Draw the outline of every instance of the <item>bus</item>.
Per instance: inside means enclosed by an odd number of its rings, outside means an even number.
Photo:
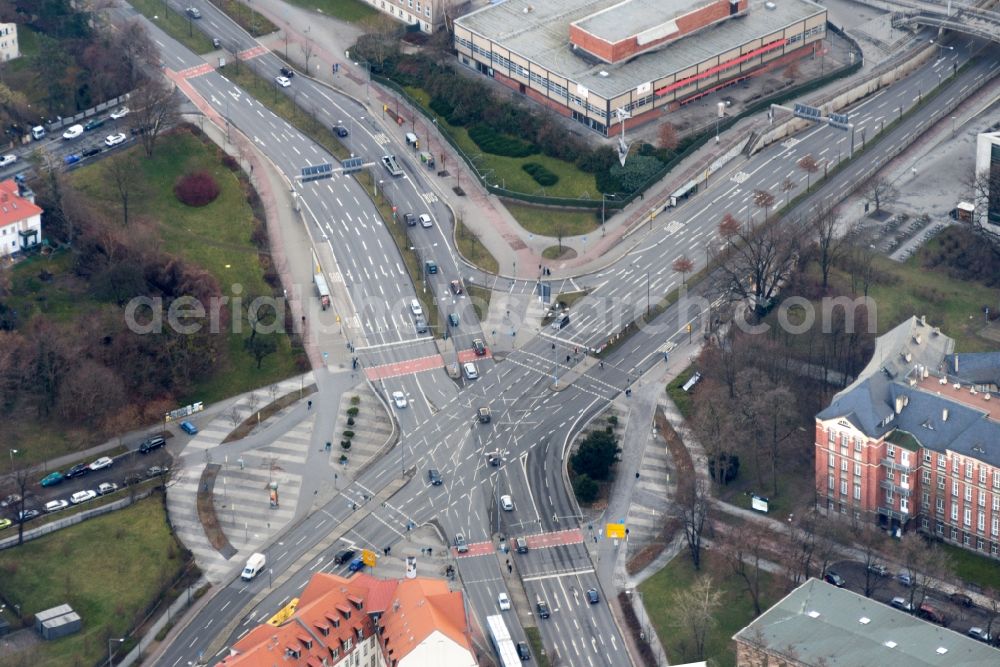
[[[500,659],[500,667],[518,667],[522,664],[518,656],[515,645],[501,615],[487,616],[486,620],[491,640],[496,651]]]

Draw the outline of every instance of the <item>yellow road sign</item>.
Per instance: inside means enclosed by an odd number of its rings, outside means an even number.
[[[376,556],[375,552],[370,550],[364,549],[362,552],[362,560],[365,565],[371,567],[376,567]]]
[[[619,523],[608,523],[606,526],[606,537],[612,539],[625,539],[626,535],[626,529],[625,524]]]

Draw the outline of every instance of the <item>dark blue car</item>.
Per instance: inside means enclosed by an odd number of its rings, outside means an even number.
[[[64,159],[65,164],[70,165],[80,161],[81,160],[81,156],[77,154],[69,154]]]
[[[197,427],[189,421],[182,421],[179,425],[182,431],[190,435],[197,435],[198,431]]]

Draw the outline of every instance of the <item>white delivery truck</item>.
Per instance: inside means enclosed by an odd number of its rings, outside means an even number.
[[[253,553],[249,558],[242,573],[241,578],[248,581],[252,579],[263,570],[266,562],[266,558],[264,554],[260,553]]]
[[[31,134],[33,139],[37,141],[41,139],[46,136],[46,129],[42,126],[36,126],[31,129]]]

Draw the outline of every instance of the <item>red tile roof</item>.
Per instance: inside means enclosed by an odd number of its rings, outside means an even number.
[[[345,655],[342,650],[338,658],[331,660],[330,648],[341,649],[347,638],[356,646],[359,629],[364,639],[370,637],[376,629],[371,614],[381,614],[383,649],[392,649],[392,658],[400,660],[433,633],[440,632],[471,652],[471,642],[468,638],[462,593],[449,591],[446,581],[429,579],[382,580],[359,572],[349,579],[330,574],[315,574],[300,597],[296,612],[290,621],[279,627],[263,625],[257,627],[232,646],[235,653],[221,662],[228,667],[271,667],[279,660],[283,666],[312,667],[324,657],[333,665]]]
[[[19,196],[16,182],[11,179],[0,181],[0,228],[13,224],[42,213],[42,209],[30,201]]]

